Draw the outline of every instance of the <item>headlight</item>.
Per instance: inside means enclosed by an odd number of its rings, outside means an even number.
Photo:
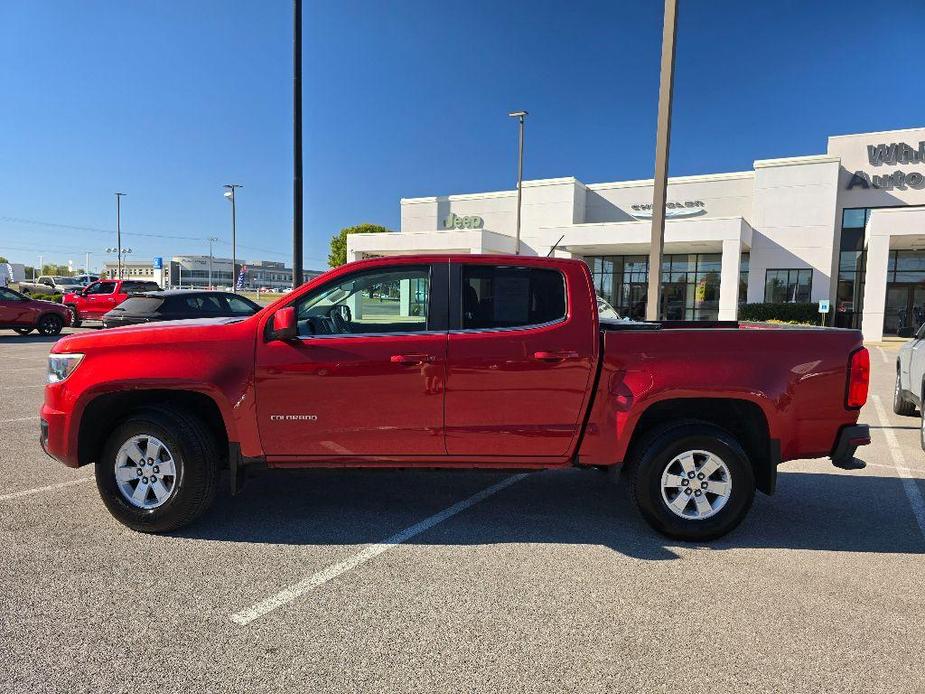
[[[49,354],[48,361],[48,373],[47,377],[48,383],[56,383],[65,380],[77,367],[85,355],[72,352],[71,354]]]

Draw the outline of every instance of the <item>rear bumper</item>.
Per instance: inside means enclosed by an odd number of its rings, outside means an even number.
[[[866,466],[864,462],[855,458],[857,448],[871,443],[869,427],[865,424],[857,424],[843,427],[840,431],[834,447],[830,456],[834,466],[845,470],[862,469]]]

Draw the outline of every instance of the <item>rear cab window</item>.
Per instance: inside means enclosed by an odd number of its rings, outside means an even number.
[[[101,281],[89,286],[85,292],[87,294],[95,295],[100,294],[111,294],[114,292],[116,284],[114,281]]]
[[[463,264],[461,271],[461,312],[460,327],[464,330],[488,330],[511,329],[542,325],[564,320],[567,316],[565,281],[563,274],[557,270],[545,268],[523,267],[500,267],[489,265]]]
[[[122,287],[122,293],[136,293],[154,291],[161,291],[161,287],[157,283],[148,281],[124,281]]]

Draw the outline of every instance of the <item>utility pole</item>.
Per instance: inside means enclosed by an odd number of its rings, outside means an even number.
[[[303,161],[302,140],[302,0],[294,0],[293,65],[293,138],[294,144],[293,179],[293,288],[300,286],[303,281]]]
[[[226,190],[224,196],[230,200],[232,208],[232,267],[231,271],[232,279],[232,292],[236,293],[237,289],[236,256],[236,211],[235,190],[243,186],[237,184],[227,184],[223,186]]]
[[[212,243],[220,240],[216,237],[212,237],[208,237],[209,247],[209,290],[213,289],[213,247]]]
[[[122,257],[121,234],[121,197],[125,196],[125,193],[118,192],[114,193],[116,198],[117,214],[117,279],[122,279]]]
[[[516,219],[515,254],[519,255],[521,251],[521,218],[522,196],[523,166],[525,119],[529,112],[524,111],[517,111],[507,114],[513,118],[518,118],[519,122],[518,170],[517,179],[517,188]]]
[[[646,319],[652,321],[661,319],[661,271],[664,241],[665,218],[672,104],[675,55],[675,43],[677,23],[677,0],[665,0],[657,126],[653,201],[650,252],[649,256]]]
[[[90,252],[88,251],[84,253],[86,257],[85,264],[85,269],[84,274],[88,275],[91,274],[90,265]]]

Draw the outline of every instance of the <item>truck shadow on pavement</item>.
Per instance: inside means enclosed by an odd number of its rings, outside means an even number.
[[[440,511],[505,478],[507,474],[446,471],[303,470],[265,473],[250,481],[239,496],[222,495],[208,516],[174,535],[202,540],[299,545],[361,545],[377,542]],[[603,545],[629,557],[648,560],[671,560],[679,557],[671,548],[694,546],[659,536],[644,522],[635,509],[625,485],[613,485],[598,471],[559,470],[535,473],[410,540],[407,544],[460,545],[511,543],[543,543]],[[867,472],[850,474],[791,472],[780,470],[777,494],[771,497],[756,493],[755,504],[741,526],[732,533],[707,545],[714,550],[741,548],[795,549],[886,553],[925,553],[925,542],[897,477],[881,477]]]
[[[0,346],[5,346],[19,344],[31,344],[44,343],[53,344],[66,335],[46,336],[38,334],[31,334],[23,336],[15,334],[7,335],[0,334]]]

